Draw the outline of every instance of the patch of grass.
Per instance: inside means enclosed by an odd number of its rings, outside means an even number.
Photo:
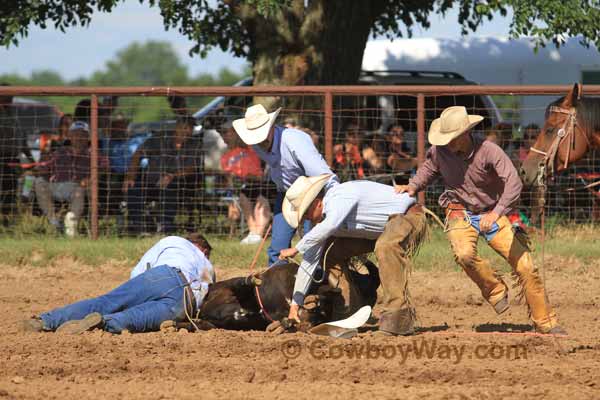
[[[26,265],[43,266],[56,264],[63,258],[71,258],[86,265],[95,266],[110,262],[121,263],[131,269],[146,250],[152,246],[160,237],[134,238],[104,237],[94,241],[85,237],[70,239],[52,235],[28,234],[26,235],[0,236],[0,263],[11,265]],[[597,229],[591,225],[554,227],[546,236],[545,249],[546,257],[556,256],[566,258],[573,258],[586,265],[600,258],[600,241],[597,237]],[[432,228],[430,238],[422,247],[414,260],[415,268],[422,270],[459,269],[454,262],[450,246],[443,232],[437,228]],[[214,265],[220,268],[249,268],[258,246],[241,246],[238,239],[230,240],[222,237],[208,236],[209,240],[214,249],[211,258]],[[482,239],[478,242],[480,254],[491,261],[493,266],[507,272],[510,268]],[[267,263],[266,250],[268,241],[259,255],[255,270],[264,269]],[[534,258],[539,262],[541,258],[541,244],[538,237],[534,237]]]
[[[56,264],[62,258],[71,258],[86,265],[95,266],[110,262],[121,263],[128,266],[133,267],[146,250],[159,240],[160,236],[141,238],[101,238],[95,241],[84,237],[70,239],[63,237],[43,235],[29,235],[21,237],[0,237],[0,263],[10,265],[25,265],[42,266]],[[239,244],[239,240],[230,240],[213,237],[207,237],[214,249],[211,256],[213,264],[222,268],[227,267],[235,267],[244,268],[249,267],[258,246],[243,246]],[[256,269],[260,269],[266,265],[266,256],[264,248],[258,259]],[[269,245],[267,241],[265,248]]]

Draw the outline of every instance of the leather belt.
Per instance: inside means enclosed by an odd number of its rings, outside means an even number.
[[[446,215],[448,215],[452,214],[452,216],[458,215],[458,214],[462,215],[464,212],[468,211],[474,214],[484,214],[489,212],[494,208],[490,207],[486,208],[487,209],[477,210],[471,209],[467,207],[460,203],[450,203],[446,208]]]

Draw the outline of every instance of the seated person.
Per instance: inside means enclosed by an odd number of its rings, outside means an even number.
[[[240,244],[259,244],[271,218],[271,210],[267,199],[265,195],[268,183],[263,180],[264,175],[260,159],[252,147],[244,144],[236,133],[231,123],[223,125],[224,130],[223,138],[229,149],[221,158],[221,166],[223,171],[229,174],[230,186],[241,186],[241,192],[239,196],[239,210],[237,204],[231,202],[228,212],[228,218],[235,220],[240,218],[240,209],[246,220],[249,231],[248,235],[242,240]]]
[[[497,131],[493,128],[490,128],[485,131],[485,140],[489,141],[497,145],[499,144],[499,136]]]
[[[209,285],[215,282],[215,272],[209,260],[211,247],[207,240],[200,234],[191,234],[186,238],[175,236],[170,236],[160,240],[145,253],[133,270],[128,281],[102,296],[77,302],[42,314],[38,317],[24,321],[24,330],[31,332],[54,331],[66,334],[77,334],[97,328],[117,334],[127,330],[132,333],[158,331],[162,322],[169,320],[182,321],[195,315],[208,291]]]
[[[54,200],[69,202],[69,211],[66,215],[64,221],[65,233],[70,237],[75,236],[78,221],[84,209],[85,195],[87,189],[90,172],[89,127],[87,123],[80,121],[75,121],[69,129],[67,139],[62,146],[53,151],[43,163],[38,172],[38,177],[35,182],[34,187],[38,203],[43,212],[48,218],[51,224],[60,230],[62,227],[54,206]]]
[[[344,142],[333,147],[334,163],[334,169],[342,181],[360,179],[364,178],[365,174],[361,152],[362,140],[359,125],[353,123],[347,126]]]
[[[404,139],[404,130],[402,126],[398,125],[392,125],[388,130],[384,138],[377,136],[373,138],[370,146],[364,148],[362,154],[364,161],[372,173],[387,173],[402,172],[412,170],[417,164],[417,159],[409,154],[410,150]]]
[[[182,117],[177,120],[175,131],[156,135],[148,139],[136,150],[131,159],[122,188],[127,197],[128,221],[128,231],[133,234],[144,232],[147,225],[145,219],[144,207],[146,202],[155,201],[160,206],[159,221],[163,233],[172,233],[176,231],[175,219],[178,206],[183,204],[184,200],[192,198],[199,181],[199,172],[203,163],[202,154],[202,138],[192,136],[195,120],[191,117]],[[148,159],[144,174],[139,174],[140,166],[142,158]]]
[[[106,213],[114,215],[118,213],[119,205],[126,199],[122,192],[123,181],[132,156],[140,145],[151,135],[149,134],[142,134],[128,138],[128,132],[129,120],[122,118],[112,120],[109,129],[105,130],[106,135],[100,140],[100,147],[102,154],[107,157],[109,164],[109,168],[106,174],[100,177],[99,197]]]
[[[519,144],[518,151],[518,158],[520,162],[523,162],[526,158],[529,152],[531,147],[535,142],[539,133],[540,133],[540,129],[538,125],[533,123],[526,126],[523,131],[523,137]]]

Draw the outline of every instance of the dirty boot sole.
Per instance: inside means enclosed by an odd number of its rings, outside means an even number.
[[[22,321],[22,326],[21,324],[22,331],[27,332],[40,332],[44,331],[43,321],[40,319],[34,318]]]
[[[72,335],[79,334],[93,329],[99,327],[103,324],[103,319],[101,314],[97,313],[91,313],[84,318],[80,320],[76,320],[68,321],[62,324],[56,331],[56,333]]]
[[[547,331],[544,331],[536,328],[536,333],[546,334],[551,335],[568,336],[568,335],[567,331],[560,326],[556,326]]]

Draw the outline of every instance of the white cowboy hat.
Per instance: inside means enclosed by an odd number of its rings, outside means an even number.
[[[324,174],[311,177],[301,176],[293,183],[287,191],[282,204],[282,212],[285,220],[292,228],[297,228],[304,214],[314,200],[330,178],[332,174]]]
[[[246,110],[244,118],[238,119],[233,121],[233,127],[244,143],[248,145],[252,145],[260,143],[267,139],[269,132],[282,108],[279,108],[275,111],[269,114],[262,104],[257,104],[250,107]]]
[[[483,117],[478,115],[468,115],[465,106],[453,106],[447,108],[441,113],[440,118],[435,119],[432,123],[429,130],[428,137],[429,142],[433,145],[442,146],[446,145],[451,141],[472,128],[484,119]]]
[[[343,320],[329,322],[318,325],[310,329],[309,333],[340,338],[350,338],[357,335],[357,329],[364,325],[368,320],[371,315],[372,308],[368,305],[361,308],[351,316]]]

